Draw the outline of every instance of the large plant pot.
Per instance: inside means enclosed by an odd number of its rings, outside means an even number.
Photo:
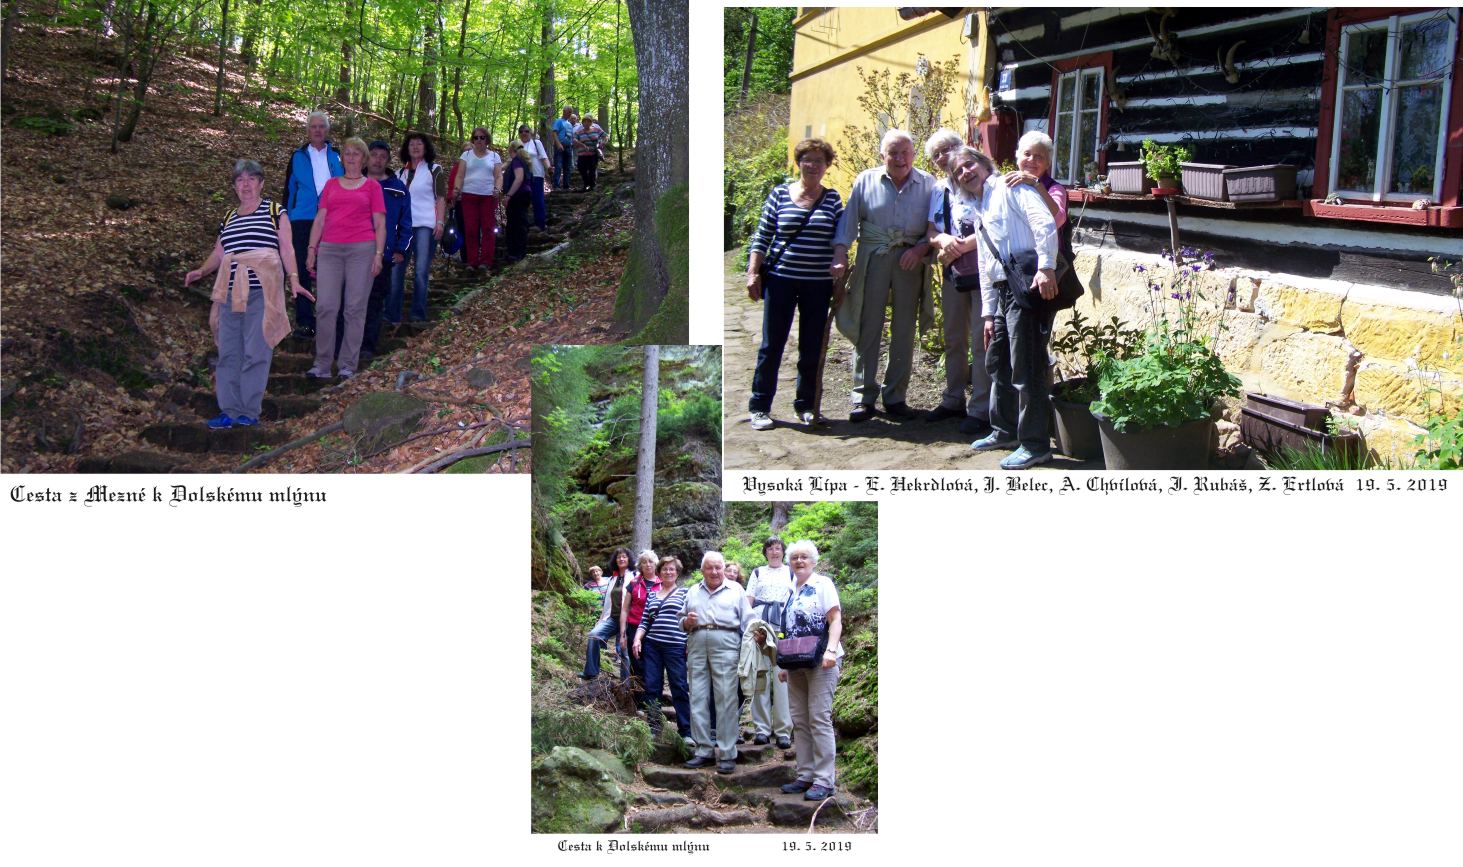
[[[1090,411],[1089,402],[1078,402],[1066,399],[1060,393],[1061,386],[1070,383],[1077,385],[1085,382],[1085,377],[1059,383],[1052,396],[1053,424],[1058,450],[1073,458],[1085,461],[1102,458],[1102,449],[1097,422]]]
[[[1117,431],[1105,416],[1093,413],[1098,425],[1105,465],[1108,470],[1200,470],[1208,468],[1215,428],[1212,420],[1207,418],[1177,426],[1126,432]]]

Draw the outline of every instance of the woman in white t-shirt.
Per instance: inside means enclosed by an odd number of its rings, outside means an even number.
[[[501,191],[504,163],[499,154],[492,149],[491,133],[482,126],[473,129],[470,149],[462,154],[458,162],[453,198],[460,197],[465,229],[466,262],[469,267],[488,269],[494,262],[497,198]]]
[[[428,281],[435,242],[441,239],[445,225],[446,174],[435,162],[435,149],[430,139],[421,132],[407,133],[400,152],[403,167],[397,175],[407,187],[410,196],[411,218],[413,230],[410,248],[406,253],[415,259],[413,297],[408,317],[414,321],[426,321],[427,315]],[[391,287],[386,306],[385,319],[394,323],[401,322],[406,268],[406,261],[396,264],[392,274]]]
[[[784,562],[784,542],[774,535],[764,542],[763,554],[768,563],[753,570],[746,586],[747,603],[756,617],[775,625],[780,623],[784,605],[793,590],[792,571]],[[789,706],[787,682],[777,677],[774,670],[774,675],[768,678],[766,688],[751,695],[751,716],[755,731],[753,743],[757,745],[769,744],[775,736],[779,749],[790,748],[793,726]]]
[[[794,578],[792,596],[784,606],[782,626],[784,637],[791,638],[827,633],[826,650],[820,663],[813,667],[779,671],[778,678],[787,683],[794,727],[797,762],[797,781],[782,785],[782,791],[789,794],[803,792],[805,800],[821,801],[833,794],[835,781],[835,737],[832,720],[833,695],[840,675],[843,650],[841,645],[842,623],[838,595],[831,578],[812,572],[819,558],[816,546],[810,540],[801,540],[788,547],[788,557]]]
[[[547,225],[547,213],[544,195],[545,179],[550,170],[547,152],[539,139],[535,137],[533,128],[526,124],[519,126],[519,139],[523,146],[523,159],[530,173],[529,186],[533,209],[534,224],[541,230],[545,230]]]

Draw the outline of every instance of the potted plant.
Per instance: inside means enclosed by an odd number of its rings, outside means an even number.
[[[1179,145],[1159,145],[1151,139],[1146,139],[1141,143],[1140,156],[1146,174],[1156,182],[1155,193],[1178,193],[1181,173],[1181,163],[1188,161],[1193,157],[1189,148]]]
[[[1051,341],[1050,349],[1060,357],[1055,369],[1058,379],[1052,388],[1053,424],[1059,450],[1064,454],[1082,460],[1098,459],[1102,455],[1097,423],[1088,406],[1099,397],[1098,381],[1104,361],[1128,358],[1137,350],[1143,335],[1142,330],[1129,327],[1115,315],[1105,323],[1090,322],[1075,308],[1068,327]]]
[[[1107,469],[1202,469],[1207,466],[1214,430],[1213,415],[1219,397],[1239,395],[1241,381],[1225,368],[1213,345],[1224,322],[1218,317],[1213,337],[1203,332],[1200,306],[1204,301],[1197,275],[1214,266],[1212,252],[1197,258],[1195,251],[1184,249],[1185,264],[1174,266],[1170,253],[1166,273],[1149,277],[1151,324],[1146,328],[1139,351],[1127,359],[1100,359],[1099,396],[1090,406],[1098,424]]]

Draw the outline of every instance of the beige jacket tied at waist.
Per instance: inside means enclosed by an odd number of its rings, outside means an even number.
[[[890,252],[902,254],[902,249],[914,246],[924,241],[924,234],[911,234],[898,229],[886,228],[865,221],[860,229],[855,261],[845,298],[837,309],[835,318],[838,329],[847,339],[857,344],[864,302],[865,285],[869,261],[873,256]],[[922,334],[928,331],[934,320],[932,288],[932,271],[927,263],[921,263],[922,274],[918,312],[918,330]]]
[[[292,331],[285,308],[284,273],[279,251],[270,247],[230,253],[224,252],[211,295],[214,304],[210,314],[210,327],[216,342],[219,334],[219,326],[223,305],[229,304],[232,313],[246,313],[250,283],[249,273],[256,275],[261,285],[265,307],[263,322],[263,334],[268,344],[273,348]],[[230,275],[236,262],[240,267],[230,292]]]

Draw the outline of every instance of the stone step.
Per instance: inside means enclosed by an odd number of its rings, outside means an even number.
[[[195,472],[187,464],[187,458],[178,455],[137,450],[110,456],[89,457],[80,461],[77,468],[77,473],[152,474],[175,473],[188,473]]]
[[[626,825],[634,833],[658,833],[675,832],[688,828],[719,828],[749,825],[757,821],[757,816],[749,809],[716,810],[701,804],[688,803],[683,805],[630,811],[625,817]]]
[[[852,810],[857,803],[846,794],[840,793],[819,809],[821,802],[805,800],[802,794],[785,794],[778,791],[769,799],[767,817],[769,822],[775,825],[806,828],[817,812],[816,826],[820,827],[849,825],[843,810]]]
[[[287,432],[280,428],[271,428],[267,426],[237,427],[226,430],[211,430],[201,423],[189,424],[166,423],[146,427],[140,435],[147,442],[176,451],[191,453],[219,453],[246,454],[252,452],[259,446],[271,446],[281,444],[287,440]]]
[[[708,778],[713,778],[719,788],[744,790],[756,788],[776,787],[795,780],[795,767],[785,763],[760,763],[739,766],[732,774],[724,775],[717,773],[714,764],[700,769],[673,766],[645,764],[641,768],[643,778],[651,785],[676,791],[689,791]]]
[[[302,374],[271,374],[267,385],[266,392],[275,395],[309,395],[336,384],[338,381],[335,377],[325,378],[310,377]]]
[[[302,374],[308,371],[314,362],[313,354],[292,352],[276,352],[272,357],[270,367],[271,374]]]
[[[268,421],[274,421],[308,415],[318,410],[324,402],[314,397],[291,396],[287,395],[273,396],[266,394],[261,404],[261,418]],[[214,393],[205,391],[196,391],[190,396],[188,404],[197,415],[206,418],[214,417],[219,411]]]

